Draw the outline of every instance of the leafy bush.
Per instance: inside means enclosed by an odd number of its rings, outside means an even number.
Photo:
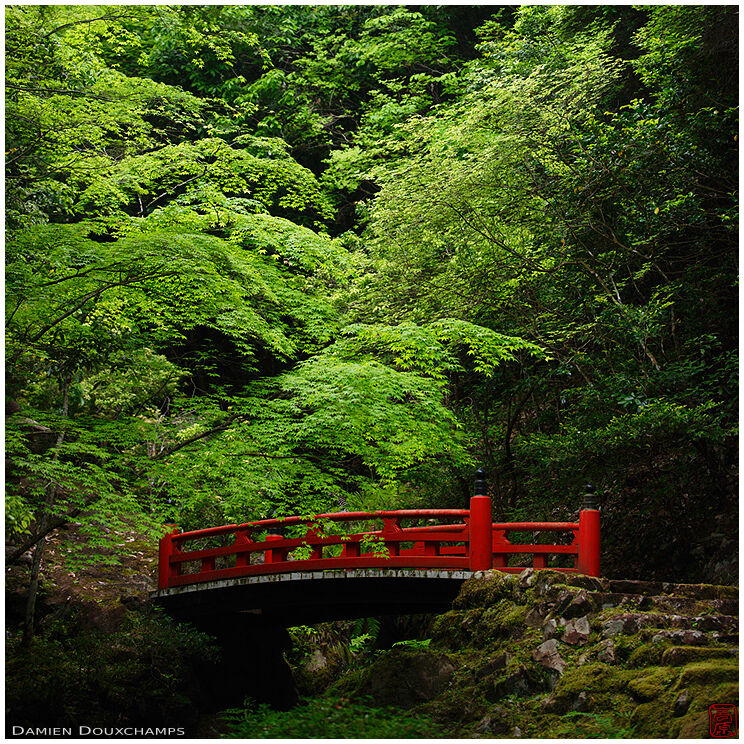
[[[6,652],[7,716],[14,725],[39,726],[110,725],[114,724],[153,725],[172,724],[182,726],[194,716],[193,702],[197,697],[197,681],[190,670],[196,660],[212,658],[217,652],[206,636],[185,625],[176,624],[160,613],[146,614],[129,612],[115,630],[99,628],[87,631],[73,622],[54,621],[43,635],[39,635],[30,649],[21,648],[19,635],[10,635]]]
[[[228,738],[439,738],[444,738],[449,735],[430,717],[393,708],[378,708],[370,707],[342,698],[323,698],[305,702],[292,710],[284,712],[272,711],[266,705],[226,711],[223,716],[229,727]]]

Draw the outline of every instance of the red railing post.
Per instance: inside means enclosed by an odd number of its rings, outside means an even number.
[[[484,473],[480,468],[476,473],[474,494],[470,501],[469,536],[469,566],[471,571],[491,570],[493,553],[492,544],[492,519],[491,500],[485,493]]]
[[[237,529],[234,543],[235,547],[247,545],[251,541],[252,533],[250,529]],[[235,567],[245,567],[250,565],[251,555],[249,552],[238,552],[236,555]]]
[[[265,550],[265,554],[264,563],[274,563],[287,561],[287,550],[283,548],[276,548],[276,549]],[[272,542],[285,540],[282,535],[270,534],[265,536],[265,542]]]
[[[343,557],[354,558],[360,558],[360,541],[348,541],[343,543],[343,549],[342,553]]]
[[[577,568],[580,573],[590,576],[600,577],[600,514],[596,507],[594,496],[595,487],[589,484],[585,488],[584,503],[579,518]]]
[[[175,525],[171,525],[172,531],[164,535],[159,542],[159,560],[158,583],[158,588],[163,589],[168,587],[171,574],[170,558],[173,553],[173,536],[179,532],[179,528]]]

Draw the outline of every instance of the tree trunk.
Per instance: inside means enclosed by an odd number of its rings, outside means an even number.
[[[38,593],[41,566],[45,545],[46,538],[42,537],[35,546],[31,570],[22,641],[22,646],[27,647],[31,645],[34,635],[36,605]],[[51,518],[51,514],[57,492],[57,484],[52,482],[47,487],[39,521],[39,531],[43,534]],[[72,378],[68,377],[63,381],[62,394],[63,392],[62,417],[67,419],[69,406],[69,389]],[[59,449],[65,438],[66,429],[62,428],[57,437],[55,445],[54,460],[59,458]]]

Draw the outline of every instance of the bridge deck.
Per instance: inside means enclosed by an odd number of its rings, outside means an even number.
[[[409,569],[386,569],[374,568],[337,571],[303,571],[231,578],[157,590],[151,594],[152,599],[180,620],[194,620],[228,612],[260,615],[285,625],[298,625],[347,618],[389,614],[407,614],[437,612],[447,610],[464,581],[474,574],[466,570]]]

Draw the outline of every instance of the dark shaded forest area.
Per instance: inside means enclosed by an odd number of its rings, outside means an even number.
[[[575,518],[585,482],[596,484],[602,517],[602,573],[609,578],[728,584],[737,581],[738,241],[738,10],[736,6],[177,6],[26,6],[6,6],[6,559],[15,579],[10,653],[24,655],[36,643],[53,659],[65,632],[35,612],[55,565],[72,573],[121,566],[134,546],[152,552],[167,522],[187,529],[287,515],[349,510],[466,507],[475,468],[483,467],[497,520],[567,520]],[[208,644],[153,620],[159,650]],[[159,679],[164,700],[173,690],[165,671]]]

